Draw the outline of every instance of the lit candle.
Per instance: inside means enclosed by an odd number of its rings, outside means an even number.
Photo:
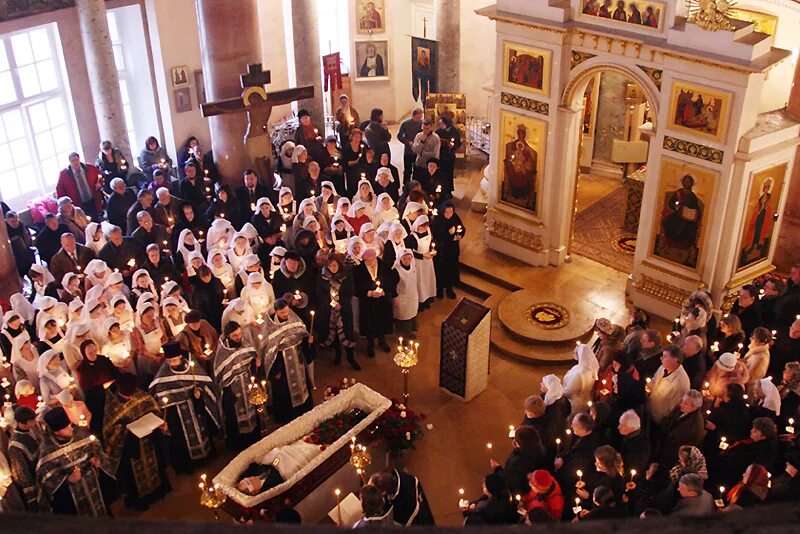
[[[720,441],[719,448],[724,451],[725,450],[729,447],[729,444],[727,442],[727,438],[724,436],[723,435],[720,439]]]
[[[626,491],[630,490],[635,489],[636,485],[634,481],[636,474],[637,473],[635,469],[631,469],[630,472],[630,480],[626,485]]]
[[[788,419],[788,424],[785,429],[786,429],[786,432],[790,434],[795,434],[794,421],[793,417]]]
[[[299,290],[295,290],[294,295],[294,300],[299,301],[301,300],[301,294]]]
[[[469,505],[469,501],[463,498],[464,494],[464,490],[463,488],[459,488],[458,492],[459,496],[459,508],[464,509],[466,509]]]
[[[337,524],[341,524],[342,522],[342,517],[340,503],[340,495],[341,491],[337,488],[334,492],[336,497],[337,503],[337,508],[338,520]]]
[[[315,315],[315,311],[313,310],[312,309],[310,313],[311,317],[310,327],[309,330],[311,335],[313,335],[314,323]]]
[[[512,425],[510,425],[509,428],[509,432],[508,437],[512,439],[514,439],[515,435],[515,427]]]
[[[557,453],[560,453],[560,448],[561,440],[560,438],[556,438],[555,440],[557,451]]]
[[[577,476],[578,476],[578,480],[576,484],[576,488],[582,488],[586,485],[585,484],[582,480],[582,470],[578,469],[576,472]]]

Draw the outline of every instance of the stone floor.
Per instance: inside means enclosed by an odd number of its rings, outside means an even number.
[[[411,407],[426,414],[427,422],[434,426],[407,456],[407,469],[419,477],[428,497],[438,525],[461,525],[462,519],[457,509],[458,489],[463,487],[469,497],[480,494],[482,477],[488,472],[490,455],[502,462],[512,447],[507,433],[509,425],[518,425],[522,417],[522,403],[527,396],[538,392],[541,377],[549,373],[563,374],[568,367],[561,365],[532,365],[508,358],[493,349],[491,356],[491,370],[487,390],[467,404],[439,390],[438,383],[440,325],[458,301],[445,299],[437,302],[419,317],[420,364],[410,374]],[[483,215],[468,211],[469,201],[479,181],[482,161],[471,161],[459,182],[458,210],[464,220],[468,232],[462,248],[462,261],[495,277],[511,281],[519,287],[539,288],[545,297],[555,287],[570,287],[574,294],[560,296],[580,302],[587,301],[604,309],[611,320],[625,323],[627,315],[624,292],[625,275],[577,255],[571,263],[559,268],[534,268],[488,250],[482,243]],[[389,397],[399,398],[402,394],[402,376],[389,355],[380,353],[373,361],[366,358],[362,340],[356,352],[364,370],[354,372],[346,365],[334,367],[331,354],[321,353],[316,366],[317,398],[324,386],[339,383],[343,377],[352,377]],[[172,477],[173,493],[143,514],[124,509],[118,504],[114,511],[119,516],[169,520],[212,520],[212,514],[198,505],[198,473],[194,476]],[[233,455],[227,452],[204,469],[212,477]],[[555,351],[568,355],[573,347],[561,344]],[[400,147],[394,146],[396,158],[402,166]],[[457,295],[483,300],[458,289]],[[491,455],[486,445],[493,443]]]

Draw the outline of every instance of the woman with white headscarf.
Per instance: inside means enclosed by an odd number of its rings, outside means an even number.
[[[190,265],[190,254],[195,251],[200,252],[202,258],[202,246],[197,240],[191,229],[185,228],[179,235],[177,246],[177,257],[178,261],[176,266],[179,268],[188,268]]]
[[[151,303],[146,303],[136,312],[135,327],[131,333],[131,340],[136,361],[136,365],[140,378],[140,383],[146,383],[149,387],[149,382],[159,370],[161,363],[161,347],[168,339],[156,314],[156,307]]]
[[[189,261],[186,266],[186,273],[189,278],[196,276],[197,270],[205,264],[205,260],[203,256],[200,251],[194,250],[189,255]]]
[[[11,310],[15,311],[19,316],[23,322],[32,325],[35,317],[36,311],[33,305],[20,293],[16,293],[10,297]]]
[[[154,281],[146,269],[138,269],[133,275],[131,293],[136,301],[145,293],[157,294]]]
[[[335,215],[331,221],[330,240],[330,245],[334,248],[337,253],[345,254],[347,250],[350,238],[353,237],[353,229],[343,216],[339,215]]]
[[[388,193],[381,193],[377,198],[375,209],[372,217],[372,221],[376,228],[387,222],[399,221],[399,213],[394,202]]]
[[[68,324],[79,321],[84,304],[81,299],[73,299],[69,304],[68,308],[69,310],[69,319]]]
[[[253,321],[253,316],[246,303],[242,298],[235,298],[230,300],[225,310],[223,311],[221,323],[223,326],[229,322],[234,321],[243,326],[246,325],[250,325]]]
[[[112,316],[116,318],[122,329],[130,333],[134,327],[134,312],[128,300],[123,295],[117,295],[110,300],[110,307]]]
[[[352,236],[348,241],[347,251],[344,257],[344,266],[350,269],[359,265],[362,260],[362,255],[365,247],[362,239],[357,236]]]
[[[278,195],[278,206],[277,211],[282,218],[285,224],[289,224],[296,215],[298,211],[298,207],[292,191],[289,187],[280,187]]]
[[[34,307],[38,302],[38,300],[44,296],[49,285],[55,282],[55,279],[47,268],[38,264],[33,264],[30,269],[29,274],[31,274],[32,286],[34,298],[33,301]]]
[[[291,229],[284,238],[285,243],[289,243],[293,242],[294,236],[303,228],[308,217],[314,217],[318,222],[323,233],[327,232],[328,223],[323,215],[318,212],[313,198],[305,198],[300,204],[298,208],[298,212],[291,225]]]
[[[86,241],[85,246],[94,251],[95,255],[99,254],[100,251],[107,242],[103,229],[100,223],[94,222],[90,222],[85,228]]]
[[[227,250],[231,243],[236,232],[231,222],[223,218],[217,218],[212,223],[207,233],[207,239],[206,244],[208,249],[217,248],[223,250]]]
[[[250,246],[251,250],[255,250],[261,242],[258,231],[250,222],[245,222],[238,233],[246,237]]]
[[[257,232],[258,237],[263,241],[269,235],[273,234],[275,230],[279,230],[284,223],[282,216],[277,213],[273,204],[269,198],[265,197],[260,197],[256,203],[256,210],[250,221]]]
[[[398,222],[390,223],[388,235],[383,247],[383,256],[382,258],[386,265],[392,267],[399,254],[406,249],[405,240],[408,234],[404,226]]]
[[[590,346],[584,344],[580,344],[575,347],[574,358],[579,362],[569,370],[564,376],[563,383],[564,395],[571,402],[571,414],[587,411],[589,400],[591,402],[594,385],[598,377],[599,364]]]
[[[369,180],[365,179],[361,179],[358,183],[358,187],[356,195],[352,199],[352,203],[354,204],[358,201],[362,201],[365,205],[365,214],[371,219],[374,213],[377,200],[374,190]]]
[[[91,336],[99,346],[104,342],[106,336],[106,332],[104,328],[104,323],[109,315],[103,303],[96,299],[92,298],[87,300],[83,310],[80,322],[88,324],[91,330]]]
[[[570,402],[564,395],[564,389],[561,381],[556,375],[548,374],[542,378],[540,389],[542,393],[545,406],[545,414],[551,428],[557,428],[559,433],[571,410]]]
[[[348,214],[344,216],[348,222],[353,226],[355,233],[358,234],[362,225],[371,222],[371,205],[361,200],[355,200],[351,205]]]
[[[69,305],[75,299],[84,299],[84,293],[81,284],[81,279],[79,275],[71,272],[66,272],[62,278],[61,283],[61,287],[58,291],[59,300]]]
[[[781,397],[779,391],[770,378],[763,378],[756,381],[754,387],[755,406],[751,410],[751,418],[754,419],[758,417],[767,417],[776,421],[781,412]]]
[[[405,206],[400,222],[409,234],[412,230],[412,227],[414,222],[417,218],[425,213],[425,208],[421,203],[410,201]]]
[[[39,300],[38,305],[39,312],[36,317],[36,328],[37,336],[43,326],[43,320],[46,318],[52,318],[56,320],[61,327],[65,327],[69,319],[69,310],[67,305],[52,297],[44,296]]]
[[[166,334],[169,339],[175,338],[186,326],[185,319],[185,312],[180,303],[175,297],[166,297],[162,302],[162,316]]]
[[[268,312],[272,307],[275,300],[274,291],[271,284],[265,280],[262,272],[253,272],[248,275],[248,282],[241,292],[240,298],[250,306],[254,317],[266,317]]]
[[[3,315],[3,324],[0,330],[0,344],[3,354],[10,354],[17,338],[32,339],[21,314],[17,311],[12,309]]]
[[[336,204],[336,208],[333,216],[340,215],[344,217],[347,216],[350,212],[351,207],[351,203],[349,199],[345,197],[339,197]]]
[[[42,319],[40,322],[40,327],[37,333],[38,342],[37,343],[37,349],[41,352],[51,349],[62,354],[66,342],[64,330],[66,323],[60,324],[55,316],[39,314]]]
[[[392,269],[397,273],[398,279],[396,290],[397,296],[393,300],[393,313],[398,335],[408,336],[417,330],[416,318],[418,313],[419,304],[417,287],[418,279],[413,251],[409,249],[404,249],[398,253]]]
[[[111,272],[105,261],[98,259],[94,259],[89,262],[85,269],[86,278],[85,287],[87,293],[90,288],[95,286],[104,287],[107,277]]]
[[[81,344],[87,340],[94,340],[91,325],[85,322],[78,321],[70,324],[65,334],[66,341],[63,354],[66,363],[70,370],[74,371],[77,367],[83,358],[79,349]],[[103,321],[98,321],[101,325]]]
[[[188,312],[190,308],[186,300],[184,299],[180,285],[174,281],[169,281],[162,286],[161,299],[162,307],[165,300],[170,297],[176,300],[183,313]]]
[[[314,199],[316,210],[324,216],[330,221],[335,214],[339,198],[340,198],[333,182],[329,181],[323,181],[321,184],[321,194]]]
[[[154,293],[149,292],[145,292],[137,299],[135,312],[137,312],[143,307],[147,304],[153,304],[156,308],[157,315],[160,316],[158,312],[158,307],[159,303],[158,298]]]
[[[100,352],[109,358],[115,366],[122,372],[127,372],[136,375],[136,370],[132,350],[133,348],[129,333],[121,328],[118,320],[113,317],[108,317],[102,325],[106,333]]]
[[[252,254],[252,250],[248,241],[247,237],[240,233],[234,235],[230,248],[227,252],[227,259],[234,273],[238,273],[241,268],[243,260],[249,255]]]
[[[122,296],[127,299],[130,298],[130,289],[125,285],[123,275],[118,272],[113,272],[107,277],[104,293],[106,303],[110,304],[113,299],[118,296]]]
[[[286,141],[281,146],[279,154],[279,162],[278,169],[282,184],[294,190],[295,184],[292,172],[292,157],[296,144],[292,141]]]
[[[424,214],[415,219],[409,234],[405,240],[406,247],[413,250],[417,266],[418,284],[418,292],[421,312],[430,307],[430,302],[436,297],[437,291],[435,269],[433,259],[436,253],[433,243],[428,217]]]
[[[10,361],[12,368],[12,373],[15,382],[22,380],[27,380],[31,382],[37,391],[39,391],[39,377],[38,370],[39,352],[33,343],[27,337],[19,337],[15,339],[13,348],[11,352]]]
[[[232,295],[235,289],[234,278],[234,273],[231,265],[227,263],[225,253],[219,249],[214,249],[209,252],[207,264],[211,271],[213,276],[220,280],[222,284],[227,291],[226,295]]]
[[[365,250],[370,249],[374,251],[379,259],[383,256],[383,244],[378,237],[375,227],[372,223],[363,224],[360,230],[359,236],[362,240]]]
[[[39,386],[43,402],[47,404],[64,389],[68,389],[74,382],[70,374],[59,353],[53,350],[49,350],[41,354],[38,360],[37,370],[39,377]]]

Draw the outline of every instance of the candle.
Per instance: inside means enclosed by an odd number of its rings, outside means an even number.
[[[729,447],[729,444],[727,442],[727,438],[724,436],[723,435],[720,439],[719,448],[724,451],[725,450]]]
[[[492,457],[492,452],[493,444],[490,442],[486,444],[486,447],[489,452],[490,460]]]
[[[510,425],[509,428],[509,432],[508,437],[512,439],[514,439],[515,435],[515,427],[512,425]]]
[[[724,499],[725,487],[720,485],[719,490],[719,499],[715,499],[715,505],[719,508],[724,508],[725,506]]]
[[[576,487],[581,488],[586,484],[582,481],[582,470],[578,469],[576,473],[578,477],[578,482],[576,483]]]
[[[637,473],[635,469],[631,469],[630,472],[630,480],[626,485],[626,491],[630,490],[635,489],[636,485],[634,481],[636,474]]]
[[[309,330],[311,335],[313,335],[314,323],[315,315],[315,311],[313,310],[312,309],[310,313],[311,317],[310,327]]]
[[[557,451],[557,453],[560,453],[560,448],[561,440],[560,438],[556,438],[555,440]]]
[[[128,267],[132,267],[131,268],[135,267],[136,261],[135,263],[135,259],[131,258],[127,263]]]
[[[794,424],[794,420],[793,418],[789,418],[787,422],[788,422],[788,424],[785,429],[786,429],[786,432],[790,434],[794,434],[795,432]]]
[[[575,500],[575,507],[573,507],[573,514],[577,516],[582,510],[582,508],[580,504],[580,498],[576,497]]]
[[[337,488],[334,492],[337,502],[337,508],[338,520],[337,524],[341,524],[342,523],[342,519],[340,503],[340,495],[341,491]]]
[[[459,496],[459,508],[464,509],[466,509],[469,505],[469,501],[463,498],[464,494],[464,490],[463,488],[459,488],[458,492]]]
[[[301,300],[301,294],[299,290],[295,290],[294,295],[294,300],[299,301]]]

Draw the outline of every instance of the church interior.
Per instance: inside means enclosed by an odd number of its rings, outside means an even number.
[[[5,531],[67,527],[79,515],[81,528],[134,528],[144,520],[161,529],[293,524],[310,532],[326,528],[507,526],[579,528],[573,524],[615,521],[614,529],[796,527],[800,480],[800,246],[800,0],[19,0],[0,3],[0,349],[0,524]]]

